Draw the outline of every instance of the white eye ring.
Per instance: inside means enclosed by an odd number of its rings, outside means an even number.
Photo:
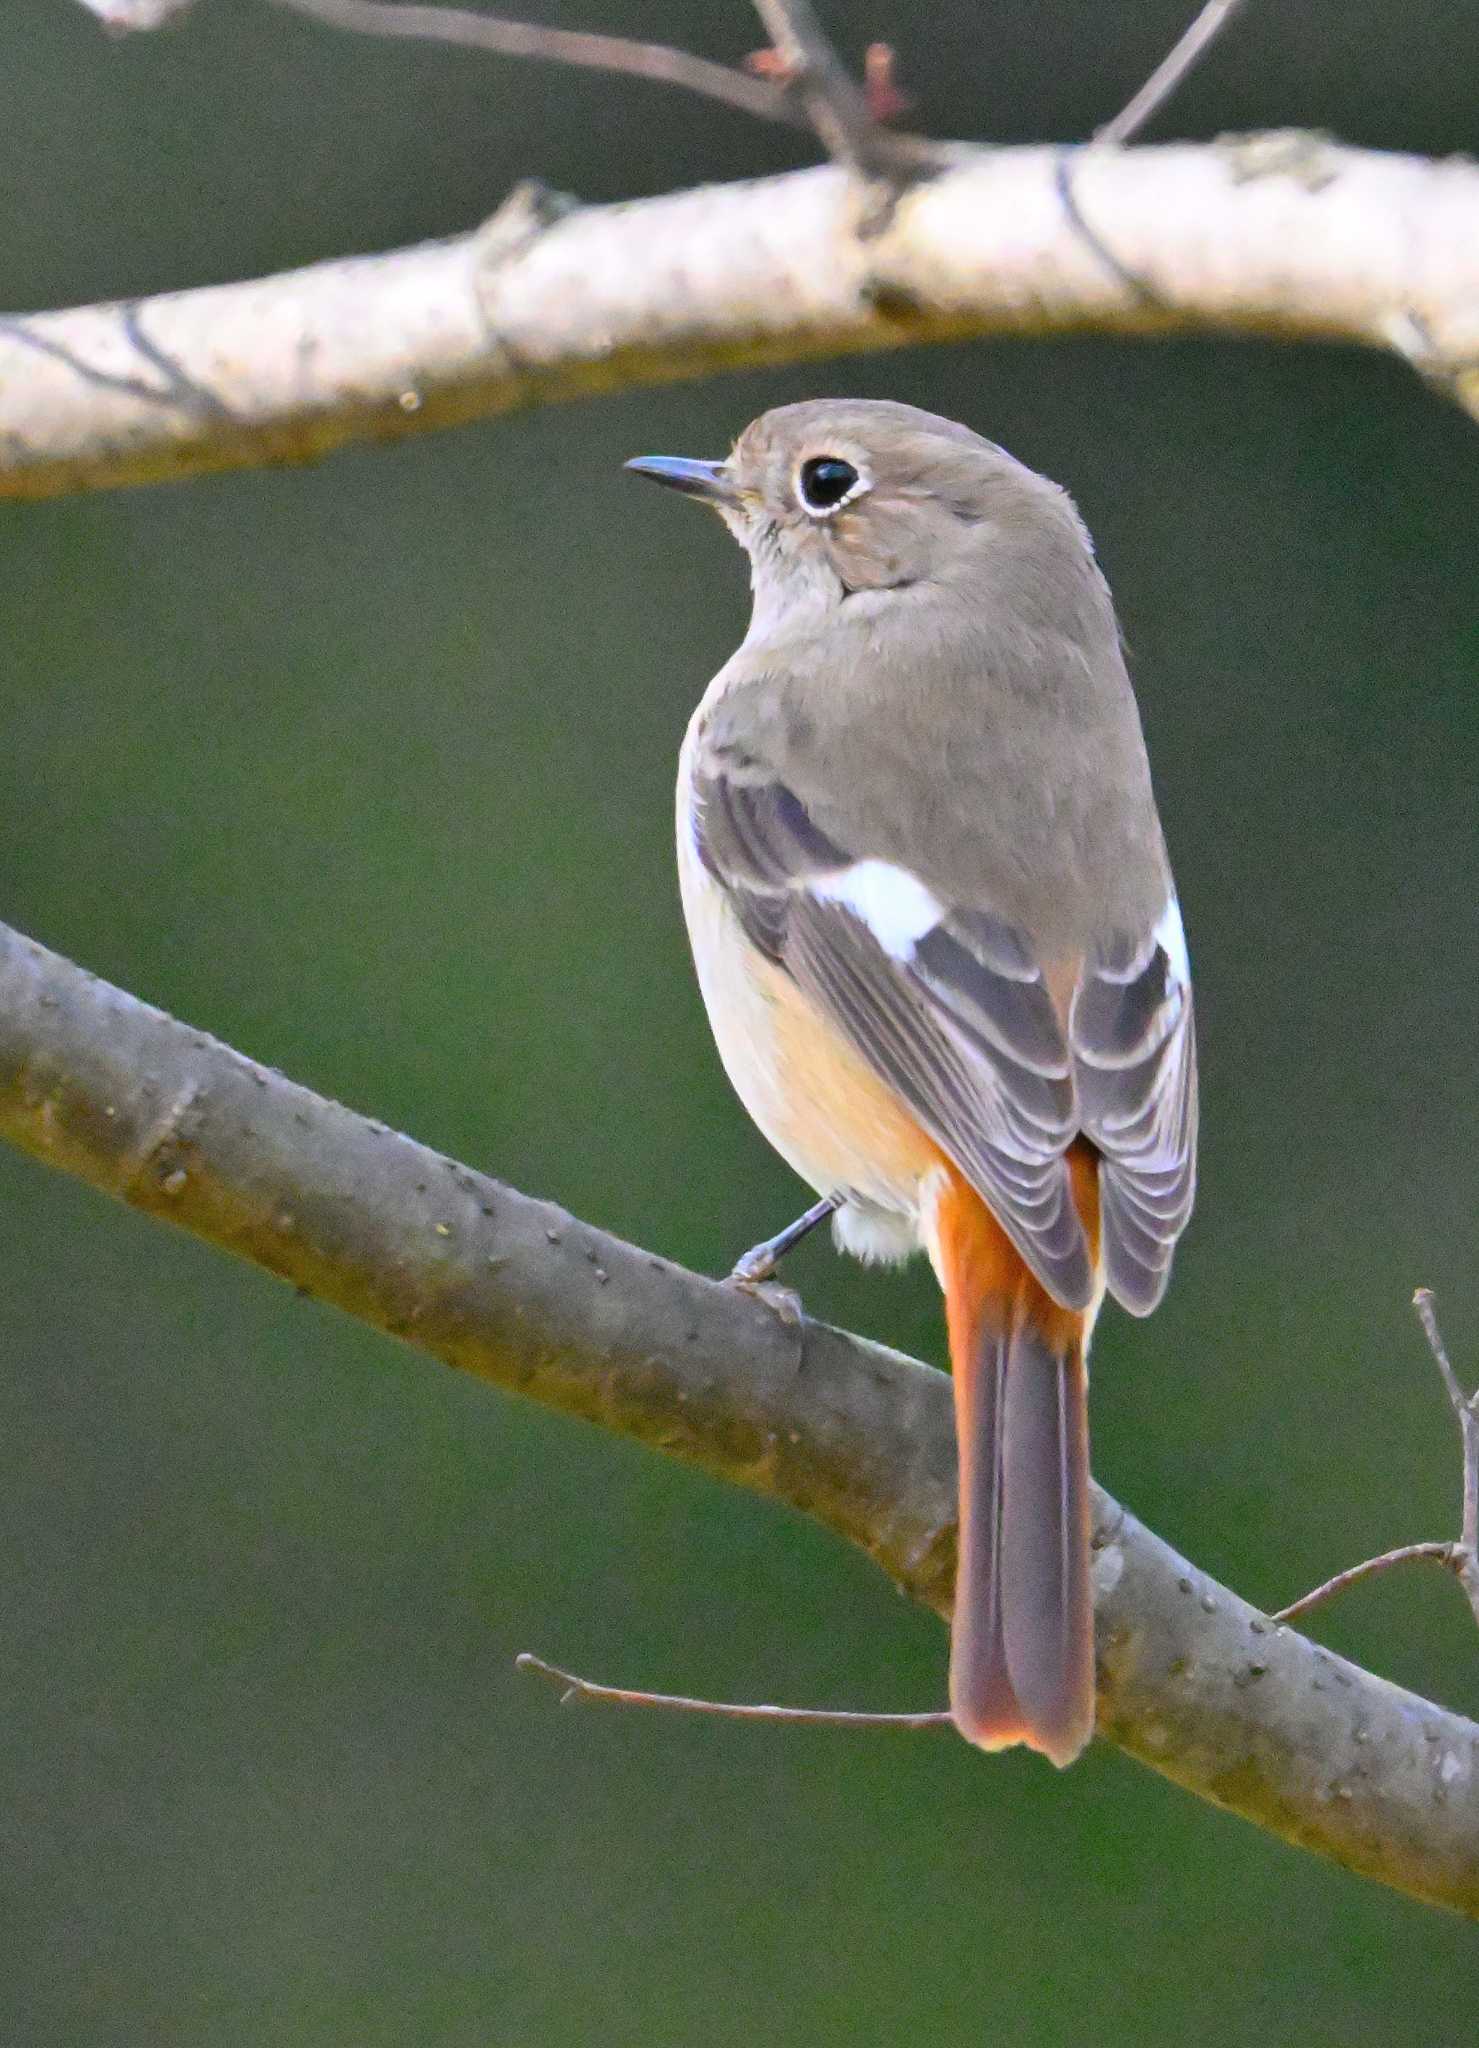
[[[819,521],[829,518],[869,490],[871,479],[855,464],[843,456],[825,454],[805,459],[798,467],[794,481],[796,500],[809,518]],[[813,495],[819,485],[824,493],[839,484],[843,486],[835,497]]]

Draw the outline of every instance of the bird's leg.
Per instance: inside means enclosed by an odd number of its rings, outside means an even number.
[[[815,1228],[833,1214],[841,1204],[842,1195],[832,1194],[822,1198],[776,1235],[754,1246],[737,1261],[728,1277],[732,1283],[755,1288],[773,1279],[781,1259]]]

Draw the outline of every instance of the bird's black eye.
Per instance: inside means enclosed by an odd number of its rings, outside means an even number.
[[[852,464],[838,457],[822,456],[807,460],[801,465],[798,481],[799,494],[804,508],[815,513],[824,513],[837,507],[855,488],[859,481],[859,473]]]

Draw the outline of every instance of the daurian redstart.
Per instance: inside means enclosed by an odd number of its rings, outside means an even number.
[[[1094,1729],[1094,1657],[1088,1504],[1087,1344],[1105,1289],[1137,1316],[1156,1307],[1193,1200],[1197,1091],[1187,950],[1111,596],[1075,507],[1064,491],[966,427],[898,403],[825,400],[772,410],[746,429],[725,461],[643,457],[629,465],[716,508],[751,557],[754,612],[745,641],[704,693],[681,752],[677,832],[683,903],[704,998],[727,1074],[764,1135],[833,1207],[837,1242],[870,1261],[926,1249],[944,1292],[959,1438],[960,1534],[950,1673],[950,1707],[961,1733],[987,1750],[1023,1742],[1065,1765]]]

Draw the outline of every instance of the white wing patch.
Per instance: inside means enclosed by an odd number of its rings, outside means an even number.
[[[944,918],[945,908],[925,885],[905,869],[874,857],[855,862],[842,871],[810,881],[810,893],[821,901],[841,903],[864,923],[882,948],[896,962],[910,962],[918,942]]]
[[[1153,937],[1166,954],[1174,981],[1184,987],[1190,980],[1189,956],[1177,897],[1173,892],[1154,930]]]

